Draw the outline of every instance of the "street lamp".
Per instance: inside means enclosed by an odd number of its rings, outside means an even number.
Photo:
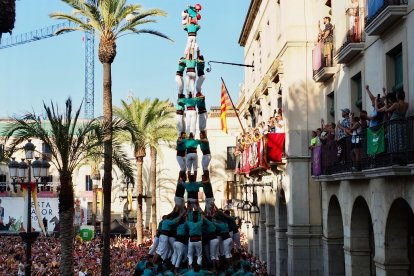
[[[251,205],[247,198],[247,186],[245,186],[245,199],[242,210],[243,212],[243,216],[245,223],[250,223],[249,218],[249,213],[251,206]]]
[[[31,217],[31,189],[37,189],[38,184],[42,184],[38,179],[48,175],[48,170],[50,165],[45,158],[40,162],[39,157],[35,157],[35,161],[32,161],[34,155],[35,145],[29,139],[24,148],[27,162],[23,158],[19,164],[14,157],[8,164],[10,176],[15,192],[16,190],[16,185],[20,185],[21,188],[27,188],[27,219],[26,232],[22,232],[19,234],[24,242],[26,243],[26,254],[25,275],[31,275],[31,267],[32,263],[31,256],[31,246],[39,234],[39,232],[32,232]],[[31,182],[32,172],[35,182]]]
[[[253,228],[255,233],[257,233],[257,230],[259,226],[260,214],[260,209],[257,205],[257,194],[255,190],[253,190],[253,202],[251,207],[249,211],[250,216]]]

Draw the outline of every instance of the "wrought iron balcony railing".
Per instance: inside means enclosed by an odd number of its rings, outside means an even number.
[[[374,128],[369,129],[365,129],[359,134],[358,139],[360,142],[357,149],[355,143],[355,137],[347,136],[343,142],[341,150],[339,150],[340,143],[333,139],[329,139],[324,143],[316,147],[312,151],[312,176],[329,175],[333,175],[348,172],[353,172],[362,171],[396,165],[405,166],[408,164],[414,164],[414,115],[404,120],[394,120],[388,121]],[[375,154],[372,153],[372,146],[380,146],[384,146]],[[359,155],[357,159],[351,157],[355,152]],[[383,144],[376,144],[382,140],[383,138]],[[373,136],[372,133],[380,133]]]

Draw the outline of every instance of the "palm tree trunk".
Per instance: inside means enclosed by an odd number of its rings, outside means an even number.
[[[157,198],[156,193],[156,168],[157,156],[157,152],[156,148],[151,146],[150,148],[150,152],[151,164],[150,166],[151,182],[151,225],[152,233],[155,234],[157,229],[157,217],[156,202]]]
[[[102,231],[103,241],[102,266],[102,276],[110,276],[110,231],[111,209],[112,172],[112,124],[111,126],[112,118],[112,99],[111,84],[112,86],[111,77],[111,63],[103,63],[103,104],[104,120],[106,127],[104,137],[104,167],[103,190],[103,227]]]
[[[74,211],[74,195],[72,181],[72,175],[68,172],[61,172],[60,175],[61,190],[59,194],[59,207],[60,229],[60,235],[59,237],[61,245],[60,275],[66,276],[66,275],[70,276],[74,275],[74,260],[73,255],[74,243],[73,245],[74,235],[73,221]]]
[[[142,210],[143,196],[143,179],[142,181],[143,173],[143,158],[142,156],[138,156],[137,158],[136,156],[137,164],[137,200],[138,204],[137,209],[137,222],[136,226],[137,234],[137,242],[138,244],[142,244],[143,240],[143,214]]]

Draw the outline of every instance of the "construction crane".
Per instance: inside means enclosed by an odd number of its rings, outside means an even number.
[[[84,40],[85,46],[85,80],[84,103],[84,118],[89,119],[94,119],[94,58],[95,40],[94,33],[90,31],[87,32],[85,32],[85,36]],[[72,27],[77,26],[69,21],[67,22],[58,24],[21,34],[8,37],[9,38],[2,38],[0,41],[0,49],[3,49],[20,45],[56,36],[57,31],[63,28]],[[73,32],[69,30],[63,33]]]

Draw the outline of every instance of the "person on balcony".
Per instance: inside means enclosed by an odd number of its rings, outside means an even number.
[[[275,122],[275,133],[285,133],[284,128],[284,123],[282,113],[280,111],[276,114],[275,119],[276,117]]]
[[[375,109],[376,104],[380,109],[384,106],[381,99],[381,95],[379,93],[376,98],[370,90],[369,85],[366,85],[366,91],[370,99],[371,99],[373,110],[369,116],[367,118],[369,121],[369,127],[375,127],[382,123],[384,118],[384,113],[382,112],[377,112],[376,107]],[[385,93],[385,88],[383,88],[383,92]]]
[[[396,93],[387,93],[387,101],[389,104],[389,106],[380,108],[378,107],[377,102],[375,108],[377,112],[381,112],[392,113],[389,120],[387,132],[388,136],[388,150],[393,153],[398,152],[402,153],[405,149],[406,139],[405,140],[406,132],[405,125],[406,113],[408,109],[409,105],[405,100],[405,95],[404,91],[399,91]]]
[[[345,129],[348,135],[352,135],[351,140],[351,154],[352,166],[351,170],[354,171],[360,170],[360,158],[361,140],[362,127],[360,123],[360,118],[355,116],[352,112],[351,115],[351,125],[349,129]]]
[[[349,20],[348,41],[350,42],[360,42],[361,40],[361,31],[359,27],[360,26],[359,7],[359,0],[351,0],[351,3],[347,11],[347,15],[349,16]]]
[[[324,64],[322,64],[326,67],[328,67],[332,66],[332,61],[333,41],[333,26],[331,23],[331,18],[327,16],[323,18],[323,22],[325,26],[323,31],[320,27],[320,22],[318,22],[319,30],[319,34],[322,40],[324,45],[323,46]]]
[[[310,143],[309,148],[308,146],[309,150],[311,150],[315,147],[317,146],[318,142],[317,133],[316,131],[312,131],[311,134],[311,138],[312,136]]]
[[[350,117],[350,112],[349,108],[343,108],[345,109],[341,109],[342,113],[343,120],[342,121],[338,121],[337,128],[338,126],[338,134],[337,138],[338,144],[338,151],[337,155],[338,157],[338,161],[341,163],[345,163],[346,157],[347,142],[346,138],[350,135],[346,131],[350,129],[351,124]]]

